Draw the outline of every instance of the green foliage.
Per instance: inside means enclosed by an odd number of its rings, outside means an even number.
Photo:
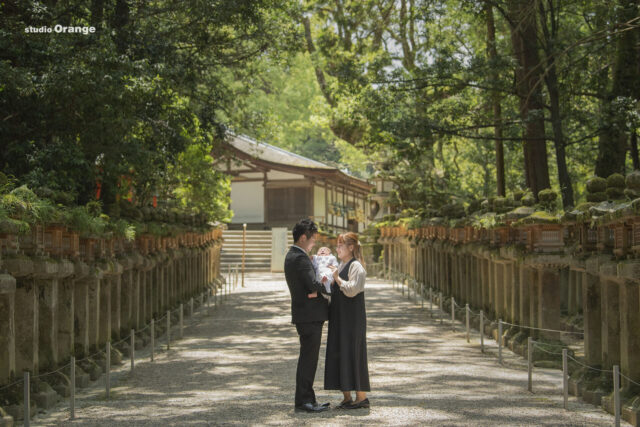
[[[231,218],[231,213],[228,209],[230,189],[230,178],[212,168],[213,160],[210,154],[212,144],[205,142],[205,136],[199,135],[178,157],[176,164],[169,169],[170,173],[174,176],[177,182],[173,191],[180,206],[184,209],[188,209],[193,213],[205,215],[209,221],[228,222]]]
[[[256,64],[257,72],[251,79],[249,84],[242,82],[233,82],[245,90],[244,96],[238,100],[236,109],[231,113],[229,120],[237,131],[312,159],[347,170],[356,176],[365,177],[370,174],[368,157],[360,150],[334,135],[331,130],[332,112],[315,80],[316,78],[309,54],[297,53],[285,63],[266,58]]]
[[[294,22],[291,18],[298,6],[287,0],[224,0],[213,2],[160,0],[156,2],[119,2],[115,12],[111,3],[95,2],[43,2],[34,7],[30,2],[19,2],[0,14],[0,93],[1,140],[0,169],[32,188],[48,188],[41,196],[65,205],[84,204],[95,199],[99,188],[106,206],[112,206],[131,191],[134,203],[147,206],[156,193],[164,189],[171,178],[166,172],[196,137],[190,130],[197,120],[202,134],[220,135],[224,133],[224,112],[235,108],[237,90],[223,78],[230,73],[236,73],[242,82],[253,59],[271,54],[275,57],[296,47]],[[53,23],[68,25],[95,25],[97,33],[87,35],[45,34],[26,34],[25,27],[49,26]],[[123,180],[132,185],[122,186]]]

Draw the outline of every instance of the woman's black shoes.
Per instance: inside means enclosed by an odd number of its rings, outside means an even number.
[[[353,402],[353,400],[348,400],[350,401],[343,401],[335,407],[337,408],[335,409],[346,409],[349,404],[350,406]]]
[[[351,402],[347,403],[344,405],[344,409],[355,409],[366,408],[370,408],[370,403],[367,397],[365,399],[359,402]]]

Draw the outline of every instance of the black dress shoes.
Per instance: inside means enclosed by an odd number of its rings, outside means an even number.
[[[317,406],[328,407],[330,406],[330,403],[328,402],[320,404],[317,402],[315,402],[316,407]]]
[[[326,406],[316,404],[312,403],[303,403],[305,404],[295,406],[295,411],[298,412],[304,412],[315,413],[322,412],[328,410],[328,405]]]
[[[368,398],[365,398],[365,399],[359,402],[354,402],[349,404],[345,404],[344,409],[349,409],[370,408],[370,404]]]

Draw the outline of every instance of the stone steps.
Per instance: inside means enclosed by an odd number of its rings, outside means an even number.
[[[247,230],[244,247],[245,259],[245,271],[256,272],[269,271],[271,267],[272,233],[270,230]],[[221,271],[224,275],[228,270],[229,266],[233,267],[242,265],[243,241],[243,230],[226,230],[223,234],[224,242],[221,251]],[[294,244],[291,236],[289,232],[288,239],[288,245]]]

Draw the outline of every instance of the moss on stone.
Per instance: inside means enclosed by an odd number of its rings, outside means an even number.
[[[620,200],[625,198],[623,197],[625,197],[623,188],[615,187],[608,187],[606,191],[607,198],[610,200]]]
[[[624,190],[624,194],[627,199],[629,200],[633,200],[639,197],[640,197],[640,190],[636,190],[628,188]]]
[[[607,179],[607,187],[610,188],[621,188],[621,189],[625,187],[625,180],[624,176],[618,173],[615,173],[610,175]]]
[[[524,195],[521,201],[523,206],[534,206],[535,204],[535,200],[534,196],[530,193]]]
[[[603,191],[598,191],[600,192],[594,192],[587,194],[586,198],[588,202],[597,203],[603,202],[607,200],[607,193]]]
[[[556,200],[557,198],[557,193],[551,189],[547,188],[540,191],[539,191],[538,195],[538,199],[542,202],[552,202]]]
[[[513,226],[519,226],[535,224],[559,224],[561,221],[561,216],[551,213],[547,211],[537,211],[532,214],[528,216],[517,221]]]
[[[629,189],[635,190],[640,192],[640,171],[636,170],[627,175],[625,180],[626,186]]]
[[[591,193],[596,193],[603,192],[606,190],[607,186],[607,182],[604,178],[598,177],[593,177],[589,179],[588,179],[586,183],[586,187],[588,192]]]

